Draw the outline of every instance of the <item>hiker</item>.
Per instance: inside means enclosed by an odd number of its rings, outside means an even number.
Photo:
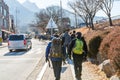
[[[71,35],[71,40],[75,38],[76,32],[77,31],[73,31],[73,33]]]
[[[77,32],[76,34],[76,38],[71,41],[69,47],[68,51],[69,49],[68,53],[70,60],[71,58],[71,56],[72,54],[74,66],[75,76],[77,80],[81,80],[82,64],[83,58],[86,58],[87,54],[85,53],[87,53],[87,49],[86,46],[85,41],[82,41],[81,37],[82,39],[81,34],[82,36],[81,32]],[[86,48],[86,49],[85,50],[85,48]]]
[[[52,40],[52,41],[48,43],[48,45],[46,49],[46,62],[49,61],[49,57],[50,58],[52,65],[55,78],[55,80],[60,80],[61,71],[62,65],[62,61],[64,61],[64,56],[66,55],[64,55],[62,50],[61,39],[57,36],[59,35],[55,35]]]
[[[65,55],[66,53],[66,59],[68,56],[68,47],[71,40],[71,36],[69,34],[69,29],[66,29],[65,33],[62,35],[62,41],[64,52]]]

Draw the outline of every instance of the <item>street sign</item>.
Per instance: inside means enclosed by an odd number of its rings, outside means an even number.
[[[54,29],[52,28],[58,28],[58,27],[55,23],[51,17],[46,27],[48,29],[52,29],[50,28]]]
[[[48,23],[46,28],[49,29],[51,29],[51,37],[53,34],[53,29],[58,29],[58,27],[53,20],[52,17],[51,17]]]

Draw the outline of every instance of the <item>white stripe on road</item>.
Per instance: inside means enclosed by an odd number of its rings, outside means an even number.
[[[33,50],[35,49],[33,49],[27,52],[26,54],[34,54],[32,53],[37,54],[39,54],[43,52],[41,48],[37,49]]]
[[[48,65],[48,61],[47,63],[45,63],[41,71],[37,77],[37,79],[35,80],[42,80],[42,78]]]
[[[38,60],[40,58],[14,58],[16,59],[12,58],[9,59],[5,58],[7,59],[2,58],[4,59],[0,59],[1,62],[1,60],[3,61],[7,60],[12,61],[16,60],[14,61],[21,60]]]

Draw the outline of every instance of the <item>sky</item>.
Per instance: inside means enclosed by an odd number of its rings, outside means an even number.
[[[37,3],[35,4],[40,8],[46,8],[46,7],[55,5],[60,6],[60,0],[28,0],[31,2]],[[112,10],[111,15],[114,16],[120,15],[120,8],[118,8],[120,4],[120,1],[116,1],[118,2],[114,2],[114,5]],[[65,10],[66,9],[70,11],[74,11],[71,9],[70,8],[67,4],[67,2],[70,0],[61,0],[62,4],[62,6]],[[100,16],[107,17],[103,11],[98,11],[100,12],[97,12],[96,16]],[[17,0],[21,3],[22,3],[27,0]]]
[[[31,2],[37,3],[35,4],[40,8],[45,8],[49,6],[54,5],[60,6],[60,0],[28,0]],[[67,6],[67,2],[70,0],[61,0],[62,4],[62,8],[63,6],[64,8],[67,9],[70,7]],[[17,0],[21,3],[22,3],[27,0]]]

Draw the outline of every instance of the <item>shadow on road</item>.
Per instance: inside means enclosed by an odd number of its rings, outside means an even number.
[[[62,67],[62,71],[60,72],[64,73],[66,71],[67,67]]]
[[[4,57],[5,56],[18,56],[26,54],[28,51],[30,51],[30,50],[26,51],[16,50],[16,51],[5,53]]]

